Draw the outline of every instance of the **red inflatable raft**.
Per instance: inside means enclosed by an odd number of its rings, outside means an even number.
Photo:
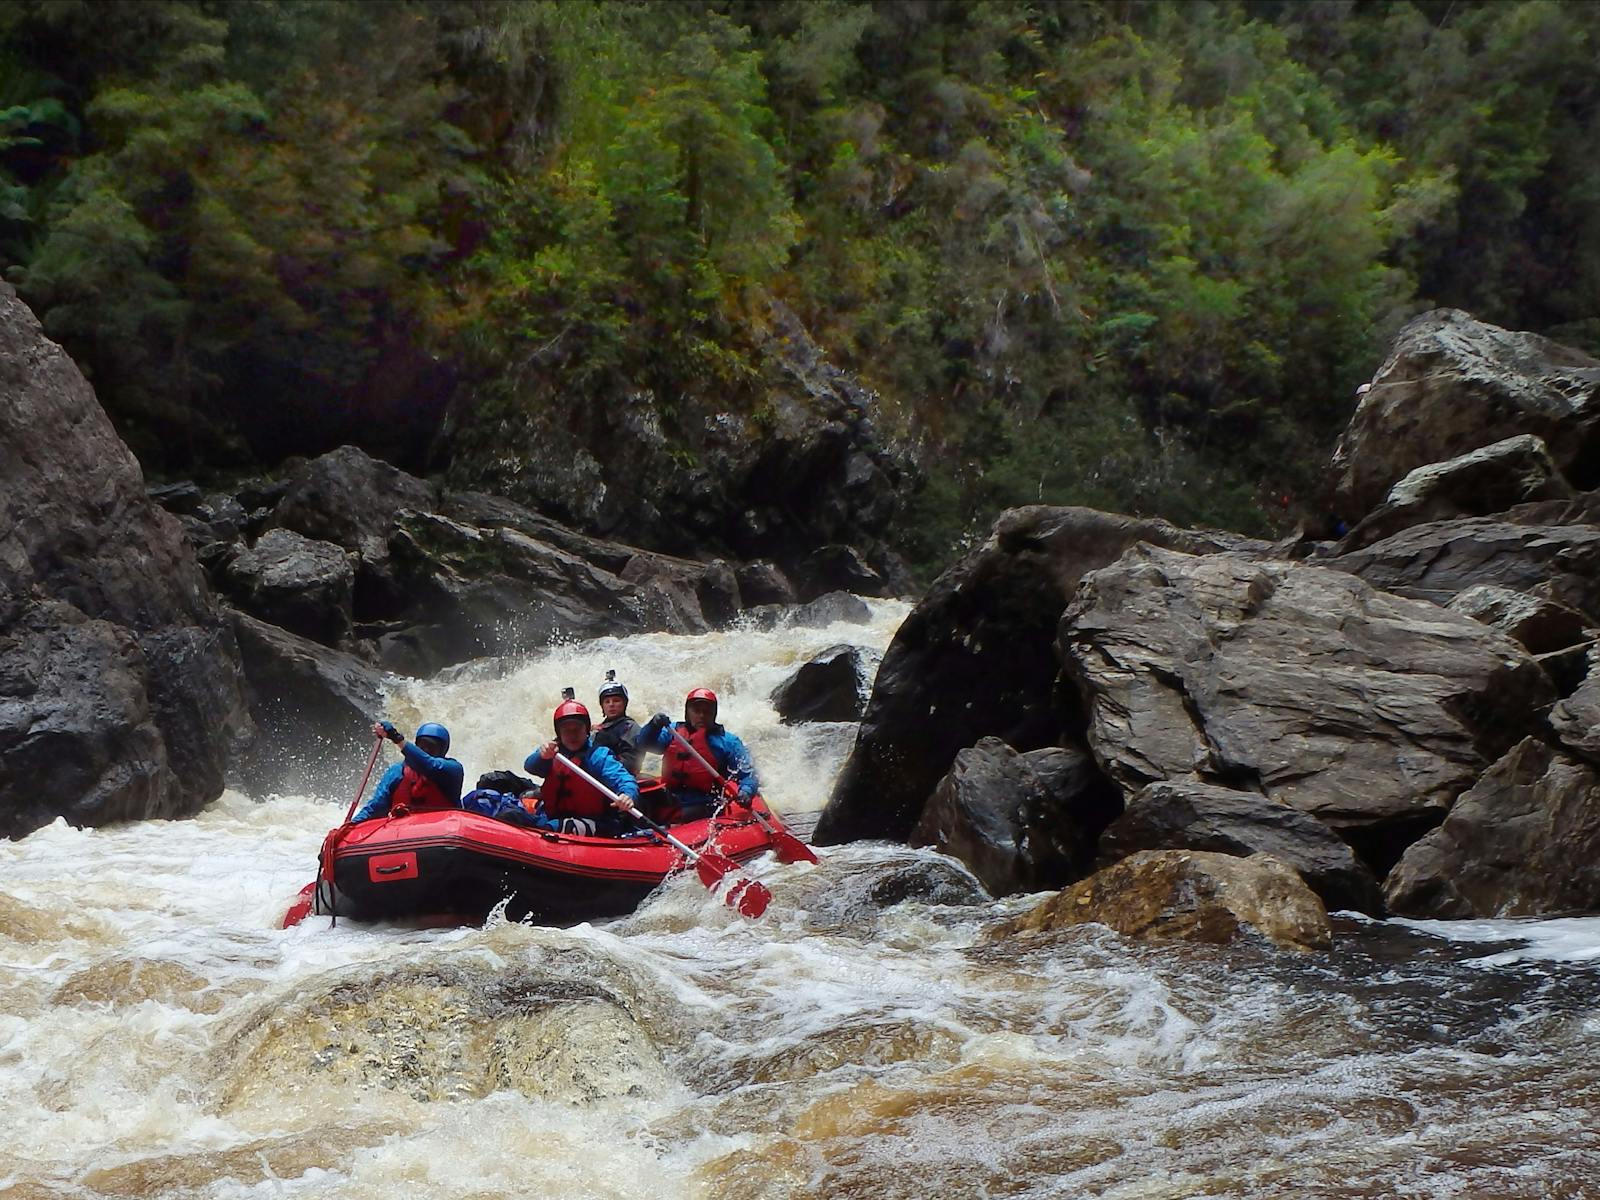
[[[319,881],[306,886],[284,920],[285,928],[313,913],[332,914],[362,921],[436,919],[478,922],[504,900],[508,919],[563,923],[630,913],[669,874],[684,867],[684,855],[658,837],[642,833],[624,838],[576,836],[532,829],[469,812],[452,810],[414,813],[344,826],[330,833]],[[733,805],[721,817],[672,825],[668,832],[697,852],[712,851],[736,862],[747,861],[772,847],[775,837],[788,836],[779,821],[758,796],[756,806],[775,828],[770,833],[746,810]]]

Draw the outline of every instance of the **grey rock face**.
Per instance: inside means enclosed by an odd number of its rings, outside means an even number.
[[[1106,829],[1099,843],[1100,863],[1107,865],[1140,851],[1171,849],[1210,851],[1242,856],[1265,852],[1293,868],[1330,909],[1350,909],[1380,916],[1384,907],[1377,880],[1330,827],[1308,814],[1262,796],[1187,780],[1150,783],[1128,802],[1126,811]]]
[[[1441,309],[1419,315],[1405,327],[1362,399],[1334,453],[1333,466],[1344,512],[1358,517],[1377,506],[1391,487],[1414,469],[1447,460],[1516,435],[1533,434],[1547,443],[1557,467],[1581,488],[1596,486],[1596,426],[1600,419],[1600,360],[1533,334],[1509,331],[1483,323],[1458,310]]]
[[[9,286],[0,285],[0,511],[0,758],[8,764],[0,778],[0,835],[21,836],[61,814],[82,826],[135,817],[189,815],[220,793],[229,748],[249,730],[235,646],[175,518],[149,500],[139,468],[70,359],[48,339]]]
[[[1406,916],[1452,918],[1515,916],[1600,908],[1600,769],[1531,738],[1513,748],[1458,800],[1441,826],[1411,846],[1385,880],[1385,894],[1391,910]]]
[[[1248,788],[1310,813],[1336,829],[1382,870],[1419,831],[1431,827],[1481,770],[1526,730],[1555,695],[1547,677],[1519,646],[1498,632],[1434,605],[1382,593],[1341,572],[1295,564],[1252,561],[1236,555],[1193,556],[1142,545],[1088,578],[1061,622],[1058,650],[1089,711],[1088,742],[1101,766],[1130,793],[1154,781],[1192,779]]]
[[[332,543],[311,540],[289,530],[280,528],[267,531],[255,544],[232,555],[224,570],[230,597],[247,612],[273,624],[327,646],[339,646],[351,631],[355,571],[350,554]]]
[[[880,667],[858,737],[815,831],[818,844],[873,838],[905,839],[920,816],[925,802],[959,750],[990,734],[1023,751],[1059,743],[1063,730],[1082,721],[1075,697],[1054,692],[1057,662],[1051,647],[1059,616],[1084,574],[1115,560],[1130,546],[1141,540],[1203,553],[1230,546],[1267,552],[1267,545],[1231,535],[1190,532],[1159,521],[1147,521],[1080,508],[1035,506],[1008,511],[998,519],[986,543],[946,570],[900,627]],[[1055,693],[1059,705],[1044,701]]]
[[[255,744],[235,763],[234,772],[243,787],[255,794],[278,792],[324,794],[332,783],[353,789],[372,746],[371,723],[384,715],[382,674],[365,662],[241,613],[232,614],[252,699],[252,710],[260,733]]]

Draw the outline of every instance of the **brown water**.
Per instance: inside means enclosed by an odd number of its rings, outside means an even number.
[[[350,798],[341,779],[326,798],[226,796],[196,820],[86,832],[55,826],[0,851],[0,1196],[11,1197],[773,1197],[1600,1197],[1600,918],[1417,926],[1338,919],[1333,953],[1296,957],[1248,947],[1145,947],[1092,926],[1024,945],[987,942],[984,932],[1028,901],[987,902],[959,867],[928,853],[877,845],[824,850],[822,866],[754,864],[775,898],[759,923],[733,915],[690,876],[673,880],[631,919],[559,931],[491,922],[482,929],[410,930],[312,922],[285,932],[275,926]],[[691,682],[720,688],[729,724],[751,743],[775,806],[801,818],[821,800],[849,742],[848,727],[780,728],[765,694],[811,653],[842,639],[882,647],[905,610],[885,605],[873,626],[588,644],[513,663],[483,664],[394,698],[399,720],[445,719],[469,773],[518,764],[563,682],[587,692],[611,665],[635,687],[634,711],[646,715]],[[656,698],[641,680],[673,681]]]

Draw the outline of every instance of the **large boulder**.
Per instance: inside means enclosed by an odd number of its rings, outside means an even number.
[[[1520,646],[1486,626],[1431,604],[1389,595],[1337,570],[1230,555],[1197,556],[1141,545],[1086,579],[1060,624],[1058,650],[1088,709],[1088,744],[1103,768],[1131,794],[1156,781],[1193,779],[1253,790],[1312,814],[1338,831],[1376,871],[1386,870],[1409,842],[1433,826],[1483,769],[1528,730],[1554,695],[1549,679]]]
[[[1405,916],[1447,918],[1535,916],[1573,910],[1600,910],[1600,769],[1530,737],[1513,748],[1458,800],[1441,826],[1410,847],[1385,880],[1385,894],[1392,911]]]
[[[1354,573],[1379,589],[1444,605],[1469,588],[1491,586],[1546,596],[1600,622],[1600,525],[1527,525],[1488,517],[1437,522],[1411,527],[1364,548],[1319,561],[1320,565]]]
[[[0,835],[19,837],[60,815],[81,826],[146,816],[190,815],[221,792],[229,749],[249,728],[236,647],[176,519],[149,500],[138,463],[118,437],[80,372],[8,286],[0,284],[0,519],[0,763]]]
[[[1349,551],[1370,544],[1410,526],[1438,520],[1498,514],[1524,503],[1572,501],[1575,493],[1555,465],[1543,440],[1523,433],[1447,461],[1414,468],[1390,489],[1382,504],[1340,540],[1340,550]]]
[[[841,644],[830,647],[811,658],[771,693],[770,699],[782,722],[786,724],[817,721],[843,722],[859,720],[864,707],[865,695],[878,660],[877,653],[861,647]]]
[[[1596,441],[1600,412],[1600,361],[1539,336],[1487,325],[1458,310],[1437,309],[1414,318],[1400,334],[1388,358],[1378,370],[1339,441],[1333,459],[1339,510],[1353,519],[1377,507],[1391,487],[1416,468],[1444,461],[1516,435],[1533,434],[1547,443],[1557,467],[1577,486],[1588,488],[1600,483],[1600,448]]]
[[[884,657],[854,747],[815,830],[821,845],[875,837],[903,841],[919,819],[925,803],[959,751],[990,734],[1023,751],[1058,744],[1083,718],[1073,697],[1060,695],[1061,706],[1042,702],[1053,693],[1058,666],[1051,647],[1059,617],[1084,574],[1113,561],[1140,540],[1200,553],[1235,547],[1268,548],[1231,535],[1186,531],[1168,524],[1071,507],[1030,506],[1002,513],[984,544],[947,569],[901,625]]]
[[[294,475],[273,510],[270,523],[314,540],[333,543],[353,553],[357,559],[356,606],[363,621],[396,615],[405,607],[407,595],[404,585],[396,578],[390,562],[390,541],[400,514],[408,510],[431,511],[437,506],[438,491],[431,485],[347,445],[304,464]]]
[[[233,622],[244,663],[258,735],[248,751],[239,756],[232,771],[240,786],[250,793],[287,792],[325,796],[344,791],[356,777],[372,746],[371,724],[384,716],[385,679],[381,673],[366,662],[242,613],[233,613]]]
[[[1083,753],[1055,748],[1020,754],[997,738],[985,738],[958,753],[948,775],[938,784],[909,840],[913,846],[930,846],[962,860],[993,896],[1058,888],[1083,876],[1092,864],[1096,837],[1120,806],[1120,797]]]
[[[1579,757],[1600,766],[1600,654],[1591,646],[1587,656],[1587,673],[1575,690],[1552,707],[1549,724],[1564,748]]]
[[[1245,858],[1200,851],[1141,851],[1091,876],[995,930],[993,937],[1033,936],[1087,923],[1103,924],[1129,937],[1155,942],[1182,941],[1222,944],[1247,939],[1294,951],[1326,950],[1332,946],[1331,927],[1322,904],[1291,867],[1264,853]]]
[[[1187,780],[1152,782],[1127,802],[1126,811],[1108,826],[1099,841],[1099,859],[1105,866],[1143,850],[1200,850],[1244,856],[1265,852],[1293,868],[1329,908],[1354,910],[1381,916],[1383,903],[1377,879],[1330,828],[1311,815],[1258,794]]]
[[[351,632],[355,571],[351,555],[333,543],[312,540],[287,529],[275,528],[230,557],[222,571],[230,600],[252,615],[327,646],[339,646]]]

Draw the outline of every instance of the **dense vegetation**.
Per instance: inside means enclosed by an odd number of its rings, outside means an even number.
[[[7,276],[88,371],[125,436],[155,472],[227,466],[354,440],[409,465],[465,445],[505,414],[560,414],[632,395],[670,428],[679,398],[706,394],[760,416],[755,343],[776,299],[790,306],[832,357],[881,393],[880,429],[914,449],[929,482],[908,515],[908,547],[931,558],[999,506],[1044,498],[1263,530],[1284,502],[1315,511],[1314,480],[1353,393],[1404,316],[1435,303],[1593,346],[1600,296],[1600,160],[1594,156],[1600,7],[1589,3],[1356,0],[1156,4],[1111,0],[616,0],[597,4],[536,0],[11,0],[0,12],[0,248]]]

